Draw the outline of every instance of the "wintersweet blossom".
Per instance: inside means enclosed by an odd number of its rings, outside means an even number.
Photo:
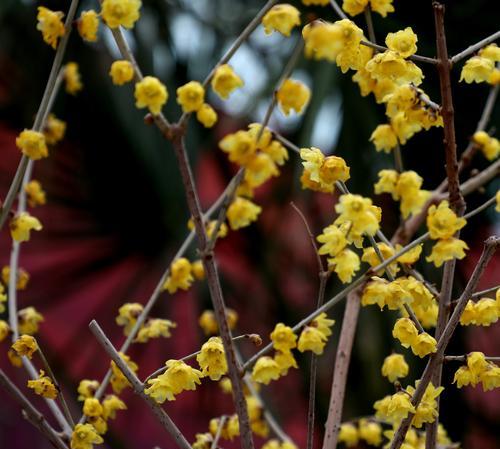
[[[161,109],[168,99],[168,92],[164,84],[155,77],[151,76],[146,76],[135,85],[135,91],[134,93],[136,101],[136,108],[143,108],[147,107],[152,114],[157,115],[160,113]]]
[[[120,26],[131,29],[140,16],[139,10],[141,6],[141,0],[103,0],[101,7],[101,13],[102,17],[108,26],[113,29],[117,28]]]
[[[274,31],[278,31],[285,36],[289,37],[293,28],[301,24],[299,10],[290,4],[277,4],[272,7],[264,16],[262,19],[262,23],[266,34],[270,34]]]
[[[53,11],[40,5],[38,8],[37,21],[38,19],[37,29],[42,33],[44,41],[48,44],[52,46],[53,49],[56,49],[60,37],[64,36],[65,32],[64,24],[62,20],[64,14],[60,11]]]

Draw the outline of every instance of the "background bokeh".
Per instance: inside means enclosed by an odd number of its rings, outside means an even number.
[[[32,305],[45,315],[39,338],[60,378],[75,414],[80,414],[75,392],[80,378],[102,378],[108,361],[88,330],[87,323],[95,317],[118,346],[124,339],[114,321],[119,306],[125,302],[146,302],[162,272],[186,234],[189,216],[173,151],[155,128],[144,124],[144,113],[134,107],[133,86],[113,87],[108,75],[109,65],[119,56],[110,34],[102,28],[97,44],[84,43],[75,32],[70,39],[66,60],[79,62],[84,88],[76,97],[61,93],[55,104],[55,114],[68,122],[67,137],[48,158],[36,164],[35,174],[48,192],[48,204],[35,211],[45,228],[22,247],[21,264],[31,275],[29,287],[19,295],[20,307]],[[257,190],[256,201],[265,209],[258,223],[219,242],[216,253],[228,305],[240,313],[239,332],[257,332],[266,337],[278,320],[293,324],[315,307],[318,269],[304,226],[289,204],[292,199],[303,210],[316,234],[333,219],[332,197],[300,190],[301,165],[292,154],[280,177]],[[157,75],[167,86],[171,96],[164,115],[174,121],[181,112],[174,100],[176,87],[192,79],[201,80],[264,2],[251,0],[146,0],[134,31],[126,33],[144,73]],[[277,110],[269,124],[300,146],[316,146],[344,157],[351,168],[350,190],[371,197],[378,170],[392,166],[391,156],[377,153],[368,139],[376,124],[384,122],[384,109],[370,97],[362,98],[356,85],[333,64],[300,59],[294,74],[313,90],[311,102],[304,115],[286,118]],[[191,121],[187,142],[204,208],[218,196],[236,169],[216,146],[222,136],[262,119],[276,81],[300,33],[296,31],[289,40],[277,35],[266,36],[260,26],[230,62],[246,85],[223,103],[210,92],[208,100],[218,110],[220,121],[210,132]],[[17,132],[31,125],[51,67],[54,51],[44,44],[36,27],[36,7],[43,3],[26,0],[1,0],[0,7],[0,197],[4,197],[20,157],[14,143]],[[391,391],[392,386],[378,374],[383,358],[393,350],[404,351],[390,335],[395,315],[368,308],[361,313],[346,397],[344,419],[371,414],[373,402]],[[134,346],[130,352],[143,377],[170,358],[178,358],[198,348],[204,337],[197,325],[197,315],[211,305],[205,285],[198,283],[188,293],[164,294],[152,314],[178,322],[171,339]],[[442,394],[442,419],[453,440],[464,440],[466,448],[485,449],[500,447],[500,393],[450,387]],[[263,390],[263,395],[289,434],[303,447],[306,429],[308,356],[299,358],[300,369]],[[500,7],[492,0],[449,2],[445,19],[451,55],[497,30]],[[105,446],[117,449],[172,447],[172,442],[139,400],[129,392],[124,395],[129,408],[112,423]],[[189,438],[206,430],[210,417],[231,411],[231,402],[213,385],[205,385],[196,392],[184,392],[179,400],[165,407]],[[418,54],[434,56],[435,48],[431,1],[394,0],[396,11],[385,19],[374,15],[375,32],[380,43],[388,32],[411,26],[419,37]],[[433,189],[445,176],[440,128],[415,135],[403,149],[404,164],[425,178],[424,188]],[[459,67],[452,73],[458,148],[462,152],[478,121],[488,90],[486,85],[458,85]],[[22,417],[18,408],[0,391],[0,448],[50,447]],[[500,324],[483,329],[461,329],[453,340],[449,353],[460,354],[471,350],[500,355]],[[472,250],[459,265],[458,294],[479,255],[481,241],[496,227],[492,210],[471,220],[463,233]],[[320,360],[318,387],[318,436],[326,417],[337,333]],[[397,205],[383,195],[374,200],[384,208],[384,229],[389,235],[398,225]],[[318,17],[336,21],[330,8],[305,7],[290,1],[301,9],[303,24]],[[424,66],[425,79],[422,88],[439,103],[438,76],[432,67]],[[499,186],[498,179],[483,190],[466,198],[472,208],[491,196]],[[480,287],[498,284],[500,264],[495,258]],[[8,264],[10,238],[5,230],[0,238],[0,265]],[[21,386],[26,373],[9,368],[4,341],[0,362]],[[434,282],[440,280],[440,272],[425,263],[418,267]],[[46,0],[43,5],[55,10],[67,10],[68,1]],[[343,305],[331,310],[339,331]],[[488,164],[480,155],[474,160],[474,168],[482,169]],[[97,8],[97,1],[81,1],[80,9]],[[328,295],[340,289],[338,280],[329,281]],[[499,126],[500,111],[496,107],[490,126]],[[423,364],[411,357],[414,377]],[[444,379],[451,382],[453,371],[447,366]],[[242,352],[248,356],[254,349],[242,344]],[[355,22],[364,27],[361,16]]]

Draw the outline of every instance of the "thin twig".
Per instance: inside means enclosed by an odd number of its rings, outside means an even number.
[[[341,19],[349,19],[348,17],[341,8],[336,1],[337,0],[330,0],[330,4],[334,10]]]
[[[211,445],[211,449],[216,449],[219,440],[227,417],[228,416],[224,415],[220,417],[217,430]]]
[[[405,59],[408,59],[416,62],[420,62],[427,63],[435,65],[437,64],[437,60],[436,59],[414,54]],[[360,44],[374,49],[380,52],[384,52],[388,50],[388,48],[384,46],[365,40],[361,40]]]
[[[75,424],[64,396],[64,394],[56,378],[52,369],[51,368],[49,363],[42,350],[40,345],[38,345],[38,349],[37,353],[41,360],[46,372],[51,379],[55,386],[58,392],[58,396],[61,403],[62,410],[64,414],[66,419],[72,428],[76,425]]]
[[[88,326],[100,344],[109,356],[112,359],[131,385],[135,393],[143,399],[163,426],[176,442],[181,449],[192,449],[189,443],[162,407],[152,398],[144,392],[144,386],[122,358],[102,330],[94,319]]]
[[[470,46],[461,52],[457,54],[451,58],[451,63],[454,64],[462,59],[479,50],[483,47],[492,43],[500,38],[500,31],[498,31],[493,34],[482,40]]]
[[[17,387],[0,368],[0,384],[21,407],[24,411],[28,420],[43,434],[44,434],[56,449],[68,449],[68,447],[57,432],[47,422],[43,414],[38,411]]]
[[[364,12],[365,20],[367,25],[368,35],[369,38],[372,43],[375,44],[377,43],[375,33],[372,17],[370,5],[369,4],[365,7]]]
[[[468,357],[468,355],[463,355],[455,356],[447,355],[443,357],[445,362],[457,361],[462,362],[466,362]],[[496,356],[485,356],[485,360],[492,362],[498,362],[500,361],[500,357]]]
[[[393,148],[394,162],[395,168],[397,172],[402,173],[404,170],[404,166],[403,162],[401,149],[399,144],[395,144],[397,145]]]
[[[446,348],[458,324],[467,302],[470,296],[477,286],[482,275],[495,252],[500,244],[500,237],[489,237],[485,242],[483,251],[467,285],[461,295],[457,305],[437,343],[436,352],[430,356],[429,360],[414,393],[412,397],[412,405],[417,408],[430,382],[436,367],[442,360]],[[396,431],[389,449],[399,449],[403,443],[407,432],[411,424],[414,415],[410,413],[401,423]]]

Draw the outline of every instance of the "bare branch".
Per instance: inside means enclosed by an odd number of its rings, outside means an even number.
[[[459,61],[474,53],[484,47],[494,42],[500,38],[500,31],[498,31],[493,34],[482,40],[470,46],[461,52],[451,58],[451,63],[454,64]]]

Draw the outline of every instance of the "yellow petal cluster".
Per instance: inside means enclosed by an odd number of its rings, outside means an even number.
[[[132,28],[140,16],[139,10],[141,6],[141,0],[103,0],[101,7],[101,14],[103,19],[110,28],[114,29],[122,26],[129,29]]]
[[[381,372],[384,377],[387,377],[390,382],[395,382],[397,379],[402,378],[407,376],[409,372],[409,367],[404,358],[403,354],[391,354],[385,358],[381,370]]]
[[[32,230],[38,231],[42,230],[42,225],[39,220],[35,217],[31,216],[28,212],[22,212],[13,218],[12,218],[9,224],[11,236],[14,240],[18,242],[22,242],[30,240],[30,234]]]
[[[214,335],[219,332],[218,327],[217,321],[214,312],[211,310],[205,310],[200,316],[198,322],[199,325],[207,336],[210,335]],[[236,311],[230,308],[226,308],[225,312],[228,325],[231,330],[235,329],[238,319],[238,315]]]
[[[43,370],[40,370],[38,379],[29,380],[27,384],[28,388],[33,389],[36,394],[49,399],[54,399],[58,396],[58,391],[56,387],[50,377],[46,376]]]
[[[456,215],[449,206],[448,201],[441,201],[438,207],[431,205],[428,210],[426,221],[430,236],[433,239],[447,239],[452,237],[456,232],[464,227],[467,223],[465,219]]]
[[[30,335],[23,334],[13,344],[11,347],[15,352],[19,356],[25,356],[31,359],[34,353],[38,350],[38,346],[35,338]]]
[[[289,37],[293,28],[301,24],[299,10],[290,4],[278,4],[274,6],[266,13],[262,19],[262,23],[266,34],[270,34],[274,31],[278,31],[285,36]]]
[[[406,58],[416,53],[417,49],[416,43],[418,40],[417,35],[413,31],[411,27],[408,27],[403,30],[401,30],[395,33],[389,33],[387,36],[385,41],[388,48],[393,51],[399,54],[401,57]]]
[[[149,318],[144,325],[140,328],[134,341],[140,343],[145,343],[152,339],[161,338],[159,337],[167,338],[171,337],[170,329],[176,328],[177,324],[167,319],[153,318]]]
[[[78,64],[74,62],[70,62],[65,65],[64,71],[64,76],[65,88],[66,92],[72,95],[76,95],[83,87],[83,85],[81,81],[81,77]]]
[[[473,136],[473,142],[476,143],[483,154],[488,160],[494,160],[499,156],[500,152],[500,141],[490,135],[484,131],[477,131]]]
[[[311,95],[310,89],[303,83],[295,79],[288,78],[280,86],[276,94],[276,98],[281,109],[287,117],[292,109],[298,114],[300,114],[309,102]]]
[[[233,91],[238,88],[243,86],[244,84],[243,80],[237,75],[229,64],[224,64],[217,67],[212,78],[211,83],[212,88],[214,91],[221,99],[226,100]]]
[[[120,326],[124,326],[124,335],[129,336],[130,332],[135,325],[139,316],[140,316],[143,311],[143,306],[139,303],[125,303],[120,307],[118,311],[118,315],[115,319],[115,322]]]
[[[88,10],[82,12],[79,19],[77,21],[77,28],[80,35],[84,40],[91,42],[95,42],[97,39],[97,35],[99,24],[99,18],[97,13],[93,10]]]
[[[25,334],[32,335],[38,332],[40,322],[44,321],[43,317],[34,307],[30,306],[18,311],[18,315],[19,323],[18,321],[19,331],[21,334]]]
[[[24,129],[19,135],[16,139],[16,146],[20,149],[23,154],[33,160],[38,160],[44,158],[48,156],[48,149],[47,149],[45,137],[43,133],[32,130]]]
[[[467,355],[467,364],[460,367],[455,373],[453,383],[457,383],[458,389],[468,385],[475,386],[481,381],[484,392],[500,387],[500,368],[494,363],[487,360],[486,359],[484,354],[480,352],[472,352]]]
[[[178,289],[187,290],[192,286],[190,285],[194,282],[194,278],[192,274],[191,264],[187,258],[181,257],[172,262],[169,275],[163,286],[163,288],[167,290],[171,294],[175,293]]]
[[[205,91],[204,87],[199,82],[195,81],[191,81],[186,84],[177,88],[177,103],[181,106],[184,113],[196,112],[202,107],[204,103]]]
[[[60,37],[64,36],[65,32],[64,24],[62,21],[64,14],[59,11],[53,11],[40,5],[38,8],[37,21],[38,19],[37,28],[42,34],[44,42],[52,46],[53,49],[56,49]]]
[[[338,181],[346,182],[350,177],[350,169],[343,158],[335,156],[329,156],[325,157],[321,150],[312,146],[311,148],[302,148],[300,154],[304,171],[303,176],[309,178],[307,179],[319,187],[312,190],[316,190],[328,192],[333,192],[335,182]]]
[[[151,76],[146,76],[135,85],[135,91],[134,93],[136,101],[136,108],[143,108],[147,107],[152,115],[157,115],[160,113],[163,106],[168,101],[168,92],[164,84],[155,77]]]
[[[263,356],[258,358],[253,368],[252,373],[252,377],[253,381],[267,385],[273,380],[277,380],[281,376],[281,371],[279,366],[277,362],[272,358],[268,356]]]
[[[103,440],[101,436],[97,433],[95,428],[90,424],[76,424],[71,436],[71,441],[70,443],[71,449],[92,449],[94,444],[102,444]]]
[[[112,63],[109,74],[111,76],[113,84],[118,85],[122,85],[131,81],[134,77],[134,70],[132,64],[127,60],[117,60]]]
[[[203,376],[208,376],[212,380],[218,380],[227,373],[228,368],[223,345],[220,337],[211,337],[207,342],[202,345],[200,353],[195,357],[202,371]]]
[[[227,213],[227,219],[232,230],[236,230],[249,225],[254,221],[256,221],[262,210],[262,208],[251,201],[245,198],[238,196],[232,202],[228,208]]]
[[[498,321],[500,314],[500,308],[498,302],[490,298],[485,297],[475,302],[470,300],[468,301],[460,319],[460,324],[465,326],[470,325],[490,326],[492,324]]]
[[[132,386],[119,368],[112,360],[110,365],[112,374],[110,380],[111,385],[114,393],[119,394],[126,388]],[[126,364],[132,372],[136,373],[138,369],[138,365],[134,362],[131,359],[127,354],[119,353],[121,358]]]
[[[54,145],[63,139],[66,129],[66,123],[58,118],[53,114],[49,114],[46,121],[43,131],[45,138],[46,143],[50,145]]]

